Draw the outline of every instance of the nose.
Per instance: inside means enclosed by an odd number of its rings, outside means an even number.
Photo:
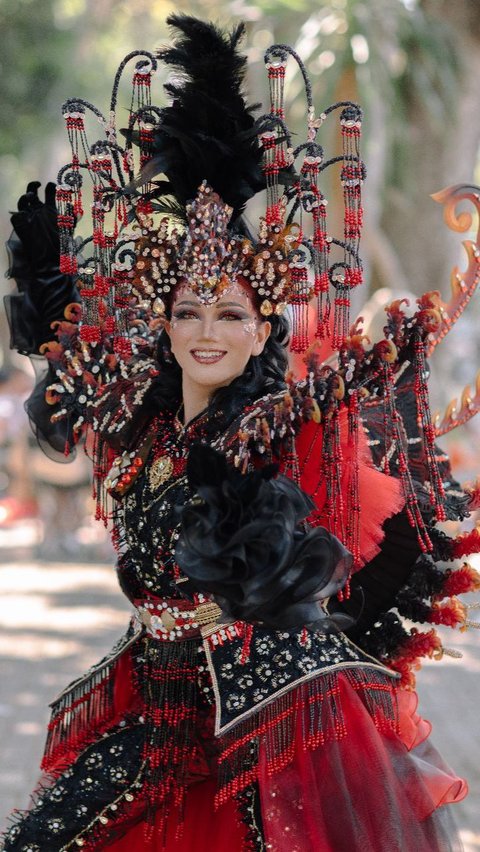
[[[201,335],[201,340],[209,341],[217,338],[218,334],[217,327],[218,325],[215,320],[215,316],[214,312],[206,310],[201,320],[201,327],[200,331]]]

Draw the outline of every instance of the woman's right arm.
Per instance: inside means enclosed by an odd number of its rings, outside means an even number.
[[[62,461],[73,452],[76,444],[89,427],[116,450],[122,445],[123,437],[156,372],[153,354],[154,337],[145,318],[132,317],[132,326],[136,331],[132,343],[132,356],[128,359],[119,357],[114,350],[114,328],[109,323],[110,317],[102,324],[100,340],[90,344],[81,333],[82,319],[81,295],[73,277],[60,271],[60,250],[54,183],[47,184],[44,203],[38,196],[39,182],[32,182],[19,200],[18,209],[11,217],[13,232],[7,244],[10,261],[9,276],[15,279],[18,291],[7,296],[5,302],[11,333],[10,347],[30,357],[38,380],[25,408],[39,443],[49,457]]]

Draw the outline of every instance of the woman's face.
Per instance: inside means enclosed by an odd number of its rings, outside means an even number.
[[[239,284],[232,284],[213,305],[203,305],[192,290],[186,287],[180,288],[174,299],[171,320],[164,326],[171,339],[171,349],[183,372],[183,384],[199,386],[210,395],[218,388],[230,384],[232,380],[242,374],[250,357],[261,353],[271,330],[271,323],[261,320],[246,291]]]

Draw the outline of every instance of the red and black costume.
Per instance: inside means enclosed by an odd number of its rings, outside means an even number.
[[[19,817],[4,839],[5,852],[115,849],[337,852],[341,850],[458,850],[447,805],[464,797],[467,785],[446,767],[428,741],[429,725],[417,716],[412,671],[420,656],[444,653],[434,630],[407,629],[400,616],[431,623],[466,624],[466,609],[454,595],[479,587],[478,577],[469,567],[443,571],[435,563],[472,551],[477,541],[449,540],[435,528],[437,519],[465,516],[478,498],[460,491],[436,445],[426,389],[425,349],[442,324],[435,293],[423,297],[411,318],[395,302],[388,310],[385,341],[364,347],[359,328],[348,328],[348,290],[359,282],[358,234],[363,166],[357,153],[358,107],[343,114],[346,221],[343,261],[327,265],[316,152],[309,148],[300,175],[283,147],[287,137],[278,87],[288,50],[282,46],[268,56],[275,108],[272,126],[262,125],[269,206],[257,246],[240,230],[228,231],[234,205],[224,204],[230,172],[223,162],[225,187],[218,187],[202,161],[198,192],[192,199],[177,160],[189,98],[203,94],[189,79],[182,90],[170,85],[175,102],[135,138],[134,120],[158,115],[149,102],[135,111],[126,137],[141,144],[143,176],[128,187],[114,187],[105,149],[91,148],[94,183],[94,270],[85,263],[78,273],[83,307],[76,305],[77,272],[69,237],[81,208],[78,147],[68,180],[58,190],[64,317],[51,299],[54,343],[29,331],[29,312],[43,309],[30,298],[36,273],[34,257],[21,275],[19,246],[14,242],[14,270],[25,295],[10,303],[15,344],[23,351],[46,353],[50,370],[28,405],[41,437],[58,449],[90,429],[99,517],[111,518],[120,585],[134,608],[129,629],[109,655],[54,700],[43,764],[46,780],[30,810]],[[306,378],[266,387],[259,398],[241,399],[227,410],[209,408],[183,428],[172,406],[152,405],[164,378],[154,351],[159,317],[175,284],[187,280],[206,301],[232,278],[253,289],[264,317],[293,308],[293,349],[304,351],[308,333],[308,299],[317,297],[317,331],[324,334],[329,324],[328,282],[335,285],[334,366],[308,353]],[[174,18],[186,41],[162,56],[174,64],[195,63],[196,38],[211,39],[240,70],[236,40],[189,18]],[[169,212],[178,216],[178,204],[189,201],[184,234],[152,222],[155,203],[165,212],[162,183],[151,180],[161,170],[178,190]],[[104,231],[105,208],[124,214],[130,192],[142,231],[132,243]],[[315,234],[311,244],[284,219],[285,205],[277,196],[280,175],[296,208],[313,214]],[[239,206],[262,185],[255,145],[242,175]],[[20,237],[24,219],[49,216],[32,187],[14,224]],[[81,101],[67,109],[67,126],[74,142],[82,132]],[[312,252],[315,280],[311,294],[303,248]],[[244,114],[243,140],[252,145],[253,121]],[[142,63],[135,74],[137,89],[147,90]],[[108,151],[118,160],[110,126]],[[309,133],[318,128],[309,110]]]

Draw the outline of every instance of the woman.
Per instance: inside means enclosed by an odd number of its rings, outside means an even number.
[[[55,699],[42,767],[50,781],[5,838],[4,850],[124,849],[219,850],[451,850],[459,847],[446,805],[464,797],[467,785],[448,770],[428,742],[428,725],[417,716],[414,693],[403,688],[419,653],[441,649],[433,634],[407,633],[391,610],[401,592],[415,602],[421,577],[423,606],[433,612],[455,572],[439,575],[431,558],[435,511],[455,505],[432,451],[432,436],[425,434],[407,461],[398,433],[400,421],[409,438],[426,415],[422,341],[431,333],[435,309],[424,299],[412,321],[394,305],[389,315],[391,337],[368,350],[345,334],[347,289],[359,270],[355,216],[359,185],[351,171],[346,196],[350,236],[342,242],[344,261],[328,266],[337,294],[335,332],[339,355],[336,369],[309,355],[305,381],[286,380],[288,327],[284,308],[291,305],[295,350],[305,344],[309,288],[301,231],[287,222],[277,189],[279,175],[318,221],[311,148],[301,181],[283,150],[284,134],[263,124],[268,208],[257,242],[249,238],[241,214],[247,196],[262,187],[259,146],[251,117],[238,93],[244,61],[237,52],[238,31],[228,37],[203,22],[176,16],[169,20],[183,35],[161,57],[188,73],[182,85],[171,85],[174,101],[137,140],[149,153],[140,179],[128,187],[141,229],[132,250],[124,239],[123,255],[102,228],[104,209],[94,205],[96,278],[85,262],[80,272],[82,321],[63,277],[64,319],[56,323],[57,342],[34,346],[47,354],[51,372],[29,405],[42,437],[59,449],[62,429],[73,442],[88,424],[96,436],[93,451],[99,515],[112,515],[120,584],[135,609],[129,630],[112,653]],[[31,246],[50,213],[31,186],[14,224],[24,246]],[[390,435],[397,439],[389,458],[398,462],[400,481],[375,468],[360,428],[359,405],[368,391],[374,404],[363,415],[378,456],[386,455]],[[57,190],[63,270],[73,266],[66,259],[79,183]],[[178,229],[152,215],[152,202],[185,220]],[[56,265],[43,270],[44,293],[59,293]],[[59,300],[42,298],[33,286],[26,297],[41,311],[52,302],[57,320]],[[318,276],[326,247],[318,233],[310,249]],[[212,144],[212,132],[228,124],[229,145]],[[345,168],[360,169],[360,158],[347,147]],[[415,495],[428,487],[432,506],[421,505]],[[319,297],[319,320],[328,323],[323,290]],[[168,177],[169,185],[152,181],[157,170]],[[284,160],[271,159],[272,137]],[[70,131],[80,128],[70,104]],[[45,387],[53,416],[45,416]],[[208,145],[203,124],[210,108]],[[105,164],[91,171],[105,178]],[[126,204],[124,191],[111,204]],[[42,279],[30,255],[31,273]],[[280,115],[276,88],[273,115]],[[278,65],[270,63],[277,86]]]

